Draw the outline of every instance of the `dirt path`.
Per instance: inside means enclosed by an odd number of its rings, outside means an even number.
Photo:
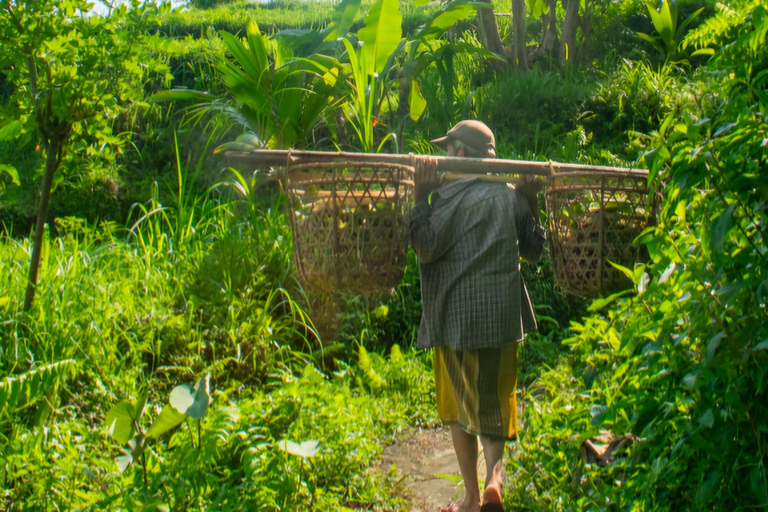
[[[381,469],[387,472],[393,463],[403,479],[405,497],[411,501],[410,511],[415,512],[433,512],[453,499],[463,497],[463,491],[458,464],[452,446],[450,430],[442,428],[419,431],[407,438],[387,447],[384,451],[381,463]],[[485,479],[485,466],[482,454],[478,456],[478,476],[481,482]]]

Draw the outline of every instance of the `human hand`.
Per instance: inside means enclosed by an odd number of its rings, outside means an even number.
[[[527,200],[531,214],[537,224],[540,223],[540,216],[538,200],[538,192],[544,188],[544,180],[539,177],[528,175],[521,175],[515,185],[515,190],[524,195]]]
[[[515,190],[529,197],[535,197],[544,187],[544,180],[539,177],[525,174],[520,176],[515,184]]]
[[[428,156],[419,158],[416,163],[414,178],[414,190],[415,202],[418,204],[427,202],[430,193],[442,185],[442,178],[437,175],[437,158]]]

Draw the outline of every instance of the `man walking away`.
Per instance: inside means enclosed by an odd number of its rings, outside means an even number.
[[[524,176],[513,189],[504,184],[484,182],[477,177],[463,178],[442,186],[437,174],[435,161],[429,159],[415,170],[415,205],[411,213],[410,228],[411,245],[419,258],[423,312],[417,345],[422,348],[433,348],[438,413],[443,423],[451,428],[453,442],[465,488],[464,500],[445,509],[450,512],[502,511],[502,458],[506,441],[515,440],[517,431],[517,346],[526,333],[537,329],[534,313],[520,269],[520,258],[537,263],[542,252],[546,234],[539,221],[537,193],[541,184]],[[431,142],[446,150],[448,156],[495,158],[495,139],[491,130],[482,122],[470,120],[457,123],[445,136]],[[476,468],[478,436],[483,447],[487,472],[486,485],[481,501]]]

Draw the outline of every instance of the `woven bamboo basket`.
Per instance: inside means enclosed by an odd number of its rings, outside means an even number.
[[[567,292],[580,296],[593,298],[627,288],[629,283],[625,275],[609,262],[632,268],[638,259],[640,249],[632,243],[640,232],[655,222],[656,199],[647,186],[647,172],[578,172],[554,173],[549,177],[545,197],[548,216],[548,234],[557,284]]]
[[[317,162],[286,166],[283,172],[290,203],[290,218],[293,230],[295,258],[300,277],[306,287],[327,294],[337,293],[359,295],[369,294],[394,287],[402,280],[408,246],[407,217],[411,206],[414,168],[407,165],[377,162],[367,163],[338,161],[330,163]]]
[[[271,176],[285,182],[289,196],[296,262],[301,279],[307,287],[324,294],[345,293],[363,295],[391,288],[401,282],[408,246],[407,221],[411,206],[414,168],[420,155],[313,152],[309,151],[257,150],[250,153],[227,153],[228,163],[239,168],[277,168]],[[633,244],[635,237],[655,220],[654,213],[657,202],[647,187],[647,171],[576,164],[448,157],[436,157],[437,170],[453,177],[477,175],[480,179],[504,183],[514,181],[515,175],[526,174],[547,177],[549,182],[545,195],[549,221],[549,237],[557,284],[566,292],[585,297],[594,297],[627,287],[626,277],[608,262],[632,268],[639,251]]]

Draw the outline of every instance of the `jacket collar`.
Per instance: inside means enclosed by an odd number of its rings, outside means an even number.
[[[434,192],[436,193],[440,199],[448,199],[461,192],[478,180],[478,177],[472,176],[464,177],[441,187]]]

